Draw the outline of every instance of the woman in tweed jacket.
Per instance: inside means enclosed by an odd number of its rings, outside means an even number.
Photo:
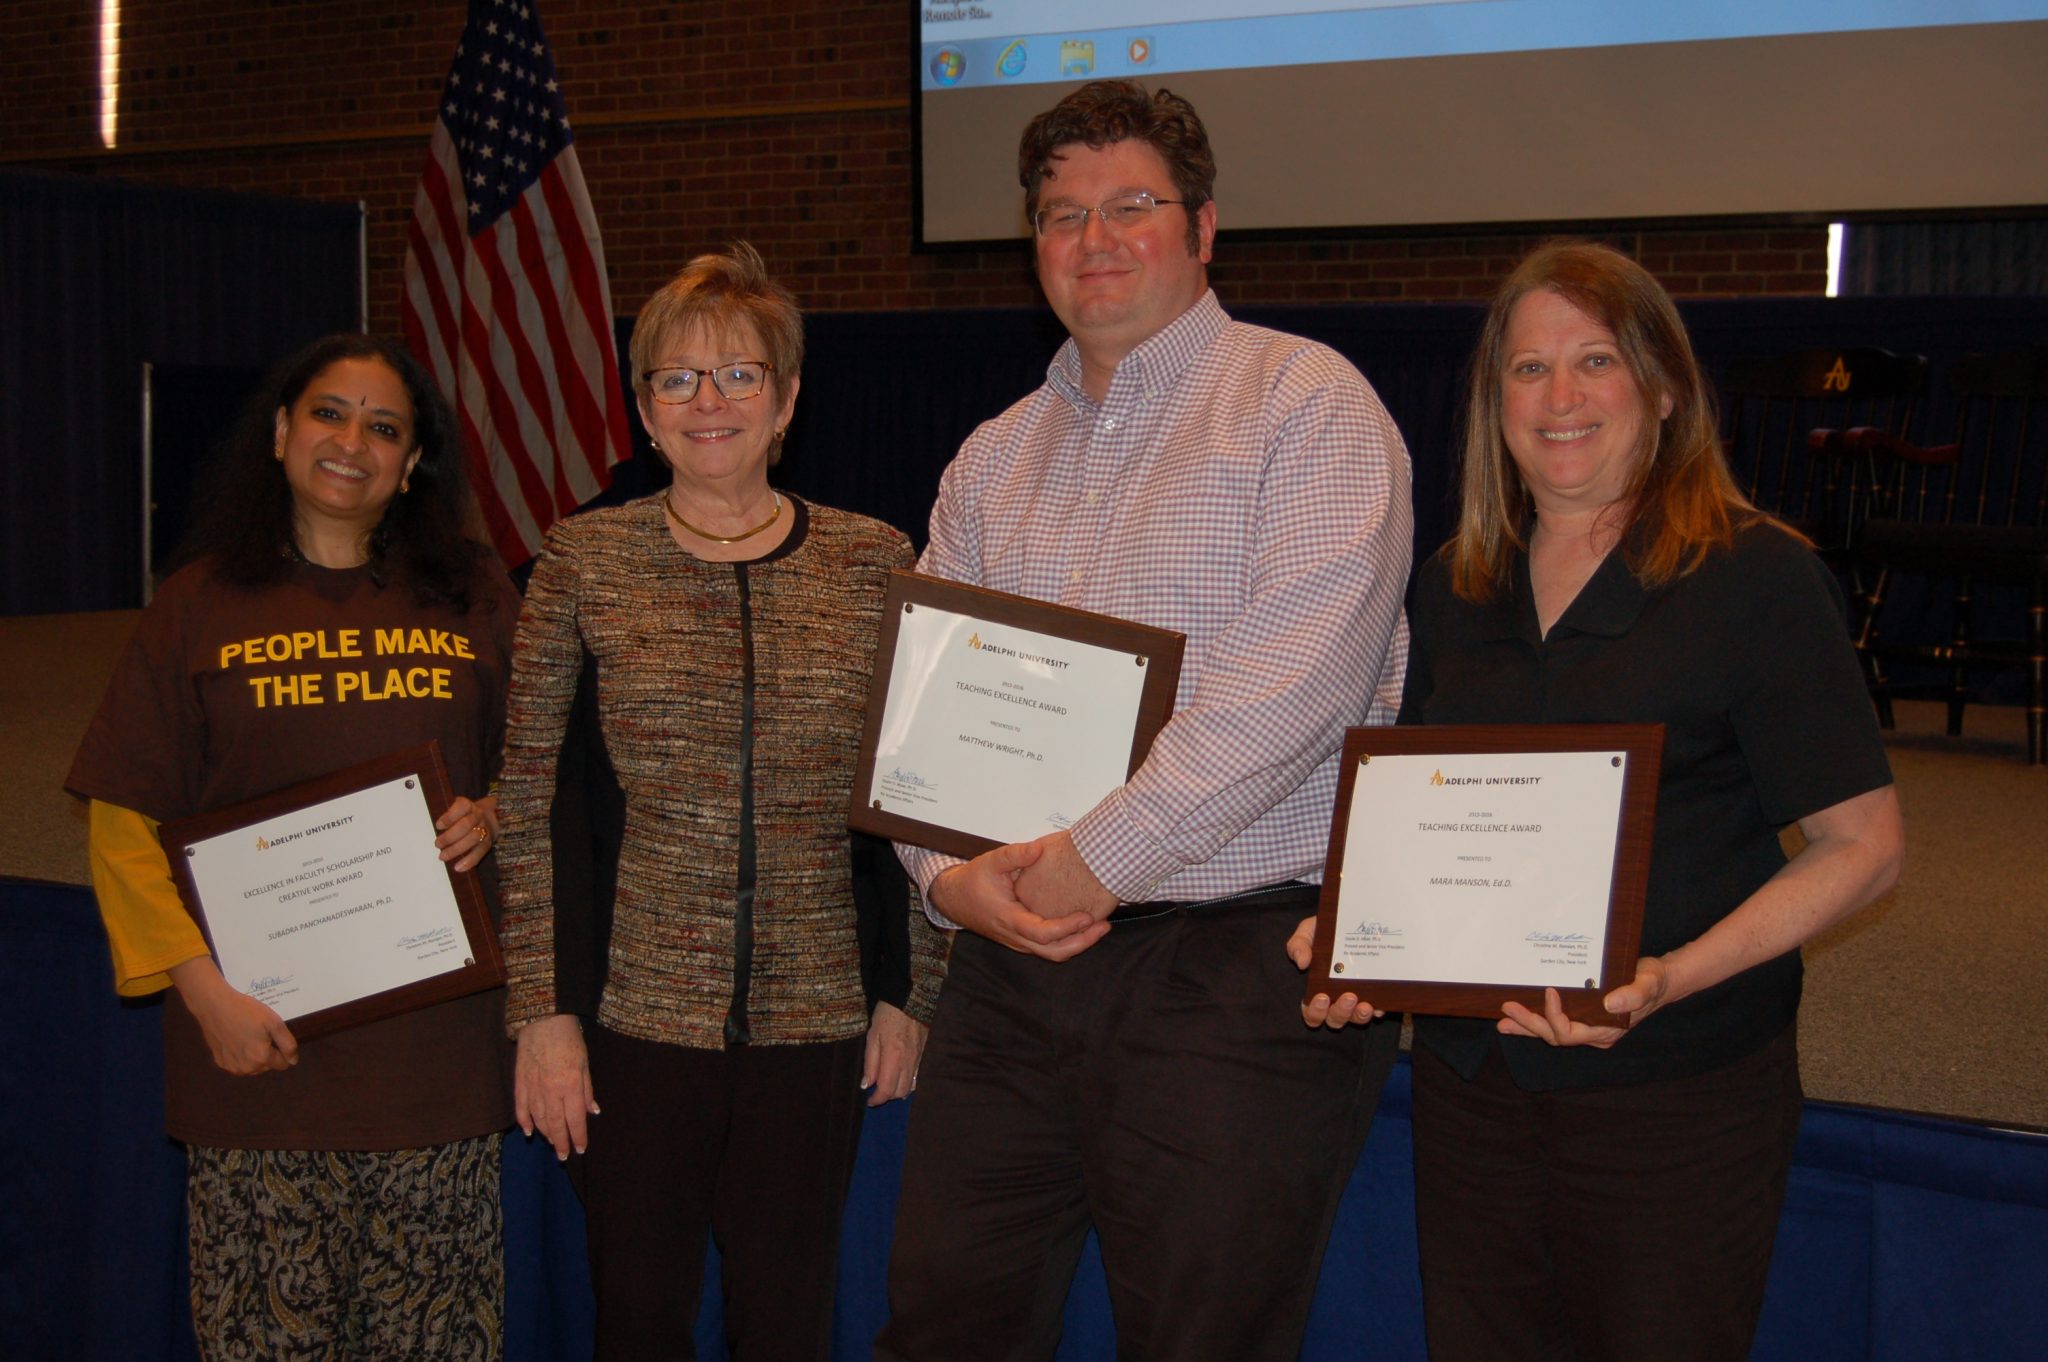
[[[887,573],[914,561],[907,539],[888,525],[780,494],[767,481],[800,388],[802,317],[750,246],[693,260],[642,309],[630,351],[640,416],[674,476],[663,495],[567,519],[548,534],[519,623],[502,789],[509,1020],[519,1040],[515,1103],[521,1128],[540,1131],[570,1165],[585,1198],[601,1358],[687,1355],[708,1230],[722,1248],[728,1331],[742,1356],[804,1358],[828,1355],[838,1226],[864,1108],[910,1091],[943,968],[943,942],[915,908],[887,850],[851,846],[845,818]],[[853,857],[868,871],[856,893]]]

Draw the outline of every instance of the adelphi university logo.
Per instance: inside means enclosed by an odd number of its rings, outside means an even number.
[[[1434,786],[1443,786],[1446,782],[1445,778],[1439,769],[1433,772],[1429,783]]]
[[[1823,375],[1822,391],[1850,392],[1852,373],[1847,368],[1843,357],[1838,354],[1832,367]]]
[[[260,851],[267,851],[272,843],[260,835],[256,840],[256,849]]]
[[[984,646],[977,632],[971,634],[967,642],[970,648],[979,650]]]

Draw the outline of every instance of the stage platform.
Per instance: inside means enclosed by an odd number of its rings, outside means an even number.
[[[0,1060],[0,1108],[15,1114],[17,1145],[0,1175],[0,1317],[11,1321],[6,1356],[91,1362],[171,1362],[193,1356],[183,1297],[182,1154],[160,1134],[159,1008],[119,1004],[104,986],[104,942],[88,892],[74,886],[5,880],[0,889],[7,939],[0,961],[0,1026],[17,1041]],[[2048,1137],[1820,1102],[1808,1104],[1781,1226],[1755,1359],[1761,1362],[1914,1362],[2039,1356],[2048,1315]],[[1302,1358],[1423,1362],[1415,1255],[1406,1060],[1385,1091],[1370,1140],[1341,1205]],[[513,1134],[506,1140],[507,1362],[581,1362],[589,1356],[590,1305],[578,1206],[548,1148]],[[899,1102],[869,1114],[844,1231],[835,1359],[862,1360],[885,1312],[884,1280],[907,1108]],[[1108,1362],[1115,1350],[1100,1266],[1090,1245],[1070,1297],[1061,1362]],[[698,1324],[699,1358],[725,1358],[715,1288]]]

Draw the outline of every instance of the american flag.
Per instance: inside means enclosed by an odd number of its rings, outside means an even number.
[[[531,0],[471,0],[415,197],[404,268],[403,325],[409,344],[428,364],[458,412],[472,475],[492,538],[506,563],[514,567],[535,555],[547,526],[605,489],[612,466],[631,455],[627,414],[619,383],[607,278],[597,224],[582,175],[555,67]]]

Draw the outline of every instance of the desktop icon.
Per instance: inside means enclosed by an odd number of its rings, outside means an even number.
[[[1012,78],[1021,75],[1025,69],[1027,61],[1027,54],[1025,40],[1020,38],[1012,42],[1005,48],[995,64],[996,71],[1002,76]]]
[[[1095,62],[1094,43],[1090,40],[1062,40],[1060,48],[1059,72],[1062,77],[1087,76],[1093,73]]]
[[[1152,58],[1152,40],[1148,37],[1134,37],[1129,42],[1127,50],[1128,61],[1133,66],[1141,66],[1148,65]]]
[[[954,86],[961,80],[965,69],[965,60],[962,52],[950,47],[940,48],[930,62],[930,71],[935,81],[942,86]]]

